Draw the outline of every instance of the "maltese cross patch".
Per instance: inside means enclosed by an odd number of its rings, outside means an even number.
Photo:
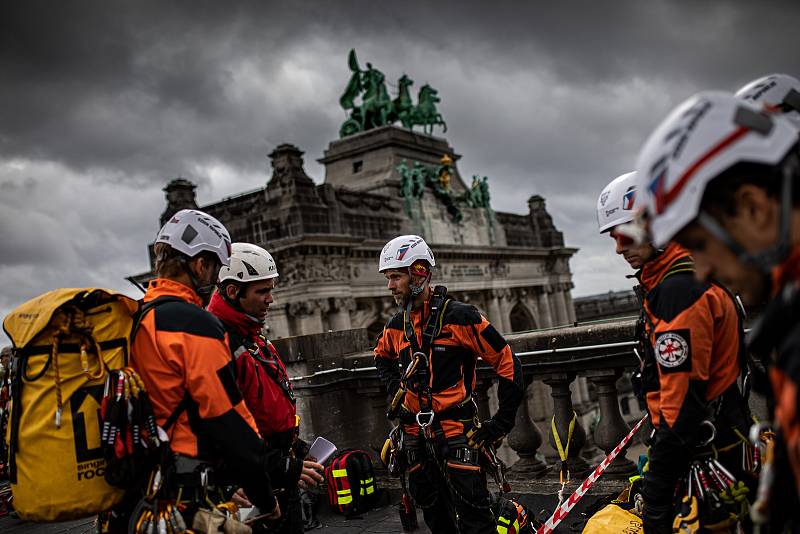
[[[683,329],[659,333],[656,339],[655,348],[656,357],[662,373],[684,372],[691,371],[691,357],[690,334],[689,329]]]

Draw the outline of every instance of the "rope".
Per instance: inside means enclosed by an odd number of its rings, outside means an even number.
[[[63,402],[60,381],[61,383],[58,361],[59,333],[55,333],[53,337],[52,350],[51,354],[54,370],[54,384],[56,392],[56,401],[57,403],[55,417],[55,425],[57,429],[61,429],[61,424],[62,406]]]

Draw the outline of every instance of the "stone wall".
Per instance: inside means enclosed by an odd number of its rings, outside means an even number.
[[[400,197],[400,178],[395,168],[402,160],[436,164],[445,153],[455,161],[459,157],[444,139],[394,127],[385,127],[333,142],[321,160],[326,166],[326,182],[317,186],[303,169],[303,152],[293,145],[280,145],[270,154],[272,173],[266,187],[238,194],[199,208],[222,220],[234,240],[258,244],[268,249],[275,258],[280,275],[268,321],[271,337],[276,338],[364,327],[374,336],[394,311],[385,280],[376,270],[377,255],[386,242],[399,235],[413,233],[424,236],[438,260],[433,282],[445,284],[457,298],[474,304],[503,332],[568,324],[576,320],[571,298],[572,278],[568,260],[577,250],[565,247],[561,233],[555,228],[540,196],[530,198],[528,215],[495,212],[488,208],[461,206],[462,219],[457,223],[429,186],[421,198],[409,199],[414,216],[409,217],[405,200]],[[182,208],[197,208],[193,184],[184,178],[171,181],[165,189],[168,204],[161,218],[162,222]],[[466,190],[454,162],[451,186],[455,192]],[[152,272],[130,277],[141,284],[149,280]]]

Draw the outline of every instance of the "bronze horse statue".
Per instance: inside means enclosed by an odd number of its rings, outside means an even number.
[[[423,126],[423,132],[430,135],[433,131],[434,126],[439,125],[443,126],[443,133],[447,132],[447,126],[441,115],[436,108],[436,103],[441,101],[438,95],[438,91],[427,84],[420,88],[418,96],[418,104],[412,111],[412,125],[419,125]]]

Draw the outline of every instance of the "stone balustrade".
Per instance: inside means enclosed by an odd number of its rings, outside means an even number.
[[[557,482],[561,468],[553,427],[566,450],[570,424],[575,419],[565,462],[573,479],[581,479],[590,469],[585,452],[590,451],[609,453],[629,430],[629,424],[641,417],[639,407],[621,378],[625,372],[639,366],[633,351],[635,321],[629,319],[507,335],[507,340],[521,360],[526,386],[525,399],[517,414],[515,427],[507,439],[508,454],[503,456],[513,461],[510,471],[511,478]],[[302,436],[307,439],[321,434],[343,448],[354,447],[379,450],[391,426],[385,417],[388,399],[378,379],[371,351],[373,343],[361,329],[281,339],[274,342],[292,377],[301,419]],[[478,365],[475,396],[481,418],[489,417],[496,380],[493,370],[484,364]],[[634,465],[621,454],[607,471],[605,478],[623,480],[635,471]],[[627,412],[623,417],[621,398]],[[591,460],[599,454],[589,454]]]

